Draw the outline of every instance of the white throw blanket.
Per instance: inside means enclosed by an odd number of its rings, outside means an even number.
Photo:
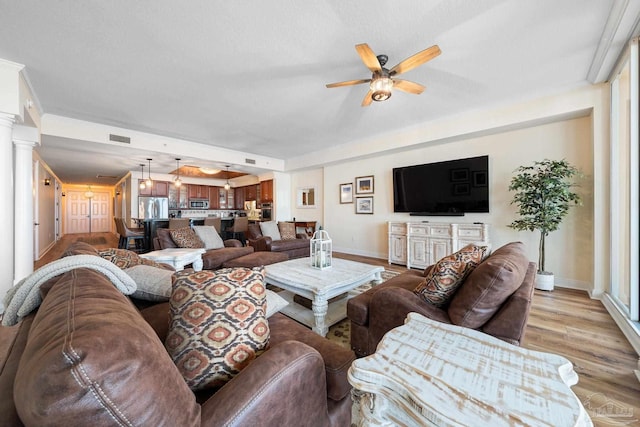
[[[41,284],[54,277],[77,268],[87,268],[95,270],[105,275],[116,287],[119,291],[126,295],[130,295],[137,290],[137,286],[133,279],[121,269],[106,259],[93,255],[75,255],[59,259],[43,266],[22,280],[8,291],[0,308],[0,314],[4,313],[2,320],[2,325],[7,326],[15,325],[20,320],[40,305],[42,301],[39,290]]]

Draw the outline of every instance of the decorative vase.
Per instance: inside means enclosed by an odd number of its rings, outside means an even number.
[[[550,291],[554,290],[554,274],[550,272],[537,272],[536,275],[535,288],[539,290]]]

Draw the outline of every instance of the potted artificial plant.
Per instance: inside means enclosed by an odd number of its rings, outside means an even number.
[[[521,166],[514,172],[518,173],[511,179],[509,190],[516,193],[511,203],[518,206],[518,214],[520,218],[513,221],[508,227],[521,231],[540,231],[538,267],[536,281],[536,289],[553,290],[554,284],[554,274],[545,270],[545,238],[551,232],[557,230],[563,219],[567,214],[570,207],[580,203],[580,197],[570,189],[575,185],[570,181],[572,177],[578,174],[578,170],[565,160],[557,161],[546,159],[542,161],[535,161],[533,166]]]

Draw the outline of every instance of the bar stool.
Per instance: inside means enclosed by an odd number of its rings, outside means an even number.
[[[135,251],[138,252],[144,250],[144,230],[140,228],[128,228],[123,218],[118,217],[114,217],[115,224],[116,226],[116,230],[119,235],[119,240],[118,249],[129,249],[129,243],[130,239],[134,240],[135,247]]]
[[[169,220],[169,224],[168,228],[171,229],[176,229],[181,228],[190,227],[190,218],[170,218]]]
[[[214,226],[219,235],[221,231],[221,218],[219,217],[206,217],[204,220],[204,225],[207,226]]]
[[[244,216],[236,217],[231,227],[227,230],[227,234],[232,236],[228,238],[236,239],[240,240],[244,247],[245,243],[245,234],[248,229],[248,217]]]

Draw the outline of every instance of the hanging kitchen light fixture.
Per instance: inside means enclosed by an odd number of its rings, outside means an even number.
[[[144,164],[140,164],[141,168],[141,176],[142,180],[140,181],[139,188],[142,190],[146,189],[146,185],[144,179]]]
[[[147,158],[148,162],[149,162],[148,167],[148,178],[145,183],[147,187],[151,187],[153,183],[153,182],[150,175],[150,169],[151,171],[150,163],[152,159],[151,158]]]
[[[176,172],[177,176],[174,181],[175,188],[176,187],[180,187],[182,183],[180,177],[180,170],[179,161],[181,160],[180,158],[176,158],[177,166]]]
[[[226,170],[227,168],[226,175],[227,179],[225,184],[224,187],[225,190],[229,190],[231,186],[230,187],[229,178],[229,169],[230,165],[226,165]]]

